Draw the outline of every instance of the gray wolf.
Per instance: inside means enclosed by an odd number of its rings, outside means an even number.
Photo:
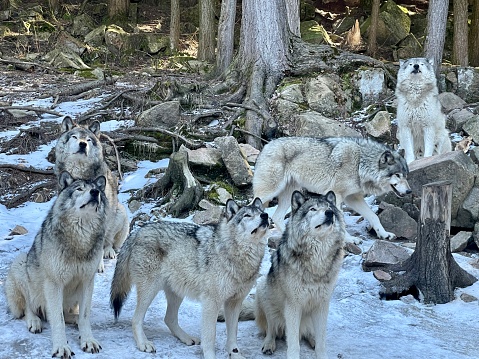
[[[136,285],[137,297],[137,305],[132,321],[133,332],[137,346],[141,351],[156,352],[155,346],[147,338],[143,330],[143,319],[150,304],[160,290],[164,291],[167,301],[167,308],[164,320],[169,329],[179,340],[188,345],[199,344],[201,340],[190,336],[182,330],[178,324],[178,310],[184,296],[201,301],[202,309],[201,342],[205,359],[215,358],[215,343],[216,321],[219,310],[224,306],[226,320],[227,338],[226,348],[230,357],[242,358],[237,345],[237,324],[242,302],[256,281],[267,242],[265,235],[268,229],[268,215],[264,212],[261,200],[255,199],[251,205],[239,207],[233,199],[227,201],[223,217],[217,225],[197,225],[192,223],[163,221],[149,224],[130,234],[120,251],[112,282],[110,301],[117,319],[132,285]]]
[[[305,189],[314,193],[325,193],[331,190],[336,194],[338,206],[343,202],[364,217],[376,232],[377,236],[384,239],[393,239],[395,234],[385,231],[378,218],[364,200],[365,195],[381,195],[391,190],[400,197],[411,192],[407,179],[408,167],[403,157],[397,152],[382,144],[368,139],[343,137],[331,138],[284,137],[272,141],[265,145],[256,162],[253,179],[253,189],[254,195],[262,200],[265,206],[274,198],[278,198],[278,206],[272,218],[277,228],[283,232],[284,226],[284,217],[290,205],[290,199],[294,190]],[[353,237],[347,234],[347,241],[354,241]]]
[[[272,253],[269,273],[258,281],[254,303],[246,301],[243,309],[244,317],[251,318],[249,311],[253,311],[258,326],[265,337],[262,348],[263,354],[273,354],[276,348],[276,338],[286,337],[288,359],[300,359],[300,340],[305,338],[315,350],[316,358],[326,359],[326,328],[330,301],[343,260],[343,247],[346,230],[342,213],[335,207],[336,199],[334,192],[330,191],[325,195],[308,194],[304,195],[298,191],[294,191],[291,200],[292,214],[285,231],[276,251]]]
[[[100,176],[93,181],[75,179],[67,172],[62,172],[59,177],[59,194],[37,234],[29,251],[16,257],[9,270],[5,284],[6,297],[9,309],[15,318],[25,317],[28,330],[34,334],[42,331],[41,319],[46,319],[50,323],[53,343],[52,357],[69,358],[74,354],[67,342],[65,331],[65,318],[72,318],[72,312],[78,311],[78,319],[68,319],[69,323],[77,320],[82,351],[98,353],[101,347],[92,334],[90,322],[90,313],[95,274],[102,258],[105,229],[104,221],[108,204],[105,194],[106,177]]]
[[[100,123],[96,120],[88,127],[76,126],[68,115],[62,122],[62,133],[57,142],[55,149],[56,160],[55,167],[55,173],[58,175],[64,171],[68,171],[74,178],[89,180],[96,178],[101,175],[105,176],[107,180],[105,192],[109,203],[107,215],[105,220],[107,225],[104,253],[104,258],[116,258],[116,252],[114,251],[119,249],[128,235],[129,225],[125,207],[118,200],[118,185],[116,177],[114,177],[104,160],[103,153],[103,149],[99,139],[100,135]],[[99,271],[103,272],[103,262],[100,263]]]
[[[442,113],[440,103],[438,99],[438,89],[433,60],[424,58],[412,58],[406,61],[401,60],[397,78],[396,94],[397,100],[397,138],[401,147],[405,150],[405,156],[407,163],[422,157],[427,157],[451,151],[451,142],[446,127],[446,116]]]

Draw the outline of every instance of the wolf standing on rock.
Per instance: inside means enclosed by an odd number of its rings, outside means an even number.
[[[397,78],[396,96],[397,100],[397,136],[400,145],[405,151],[405,156],[407,164],[421,157],[427,157],[451,151],[451,144],[446,126],[446,117],[441,110],[441,105],[438,99],[438,89],[433,60],[424,58],[412,58],[406,61],[401,60]]]
[[[103,149],[99,139],[100,133],[100,122],[94,121],[88,128],[75,125],[70,117],[65,117],[62,123],[62,134],[58,140],[55,149],[56,158],[55,169],[57,176],[64,171],[67,171],[75,178],[91,180],[101,175],[106,177],[106,186],[105,191],[109,204],[105,220],[107,229],[106,234],[104,252],[104,258],[116,258],[115,250],[119,249],[128,235],[129,225],[125,207],[118,200],[118,185],[117,180],[113,175],[104,160],[103,153]],[[99,271],[103,271],[103,262],[101,262]]]
[[[41,319],[47,319],[51,327],[53,348],[51,356],[68,359],[74,354],[67,342],[65,331],[65,321],[78,323],[82,351],[98,353],[101,347],[92,334],[90,322],[90,313],[95,274],[102,258],[105,229],[105,220],[108,204],[104,191],[106,180],[103,175],[92,181],[76,180],[67,172],[62,172],[59,176],[59,193],[28,253],[19,254],[11,265],[5,284],[5,289],[8,306],[15,318],[25,317],[28,330],[33,333],[40,333],[42,329]],[[69,310],[78,311],[77,318],[65,319],[73,316]]]

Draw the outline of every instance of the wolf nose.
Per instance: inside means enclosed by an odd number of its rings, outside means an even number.
[[[266,213],[261,213],[260,216],[260,218],[264,220],[264,219],[268,219],[268,214]]]
[[[96,189],[92,189],[91,188],[90,193],[93,198],[98,198],[99,192],[100,191]]]
[[[419,69],[419,65],[417,64],[415,64],[414,67],[415,70],[418,70]]]
[[[407,191],[406,189],[406,194],[409,194],[413,192],[411,191],[413,190],[409,189]]]
[[[87,147],[87,143],[85,142],[80,142],[79,145],[80,149],[85,149]]]
[[[331,219],[333,217],[334,213],[332,210],[329,209],[325,211],[325,215],[327,219]]]

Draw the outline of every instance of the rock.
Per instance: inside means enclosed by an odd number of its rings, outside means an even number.
[[[366,122],[364,126],[368,134],[376,138],[380,138],[380,137],[391,133],[391,117],[388,111],[379,111],[374,117],[371,121]]]
[[[104,36],[105,43],[109,51],[115,54],[123,54],[130,53],[132,49],[129,47],[128,36],[130,35],[119,26],[115,25],[111,25],[106,28]]]
[[[28,230],[24,227],[20,225],[16,225],[11,231],[9,235],[11,236],[20,235],[24,235],[28,233]]]
[[[397,49],[393,51],[393,57],[395,61],[399,61],[401,59],[407,59],[417,57],[422,57],[423,49],[421,45],[414,35],[414,34],[410,33],[403,39],[397,44]]]
[[[280,90],[278,94],[279,98],[298,104],[300,104],[304,102],[304,97],[302,93],[302,87],[300,83],[291,83],[293,84],[283,85]]]
[[[259,150],[252,146],[248,144],[239,144],[240,148],[247,160],[249,164],[254,164],[260,152]]]
[[[315,78],[307,79],[304,87],[305,99],[311,109],[327,117],[334,117],[342,115],[351,109],[344,106],[339,103],[346,103],[345,99],[345,95],[340,85],[341,82],[338,76],[332,75],[320,75]]]
[[[344,250],[345,250],[349,253],[356,255],[358,255],[362,253],[362,252],[361,248],[357,245],[351,242],[345,242],[344,246]]]
[[[72,52],[80,56],[85,52],[87,48],[86,45],[63,30],[58,36],[57,39],[55,47],[62,50],[64,52],[66,48],[69,52]]]
[[[35,111],[25,110],[13,109],[9,109],[5,111],[7,112],[15,118],[18,119],[25,117],[32,116],[36,117],[37,115]]]
[[[479,116],[477,115],[468,119],[462,128],[469,136],[471,136],[474,142],[479,143]]]
[[[87,34],[86,34],[84,39],[85,43],[93,47],[97,47],[101,46],[105,44],[105,37],[106,27],[107,26],[103,25],[96,28],[94,29]]]
[[[375,270],[373,273],[374,276],[377,280],[382,281],[386,281],[391,280],[392,276],[388,273],[382,270]]]
[[[378,216],[385,230],[394,233],[399,238],[404,238],[410,240],[415,240],[417,236],[417,222],[412,218],[403,210],[395,206],[389,205],[385,203],[381,203],[381,205],[386,207]]]
[[[161,51],[164,51],[170,47],[170,41],[169,37],[163,35],[158,33],[143,33],[139,34],[133,34],[141,36],[141,44],[140,48],[150,54],[156,54]]]
[[[462,109],[460,110],[452,111],[450,115],[448,117],[448,121],[447,126],[450,130],[454,132],[458,132],[462,131],[464,124],[469,120],[474,117],[476,117],[474,121],[479,122],[479,115],[475,115],[470,111],[466,109]]]
[[[232,199],[232,195],[224,188],[220,187],[216,189],[216,193],[218,194],[218,202],[222,204],[226,204],[226,202],[230,199]]]
[[[467,103],[463,99],[451,92],[444,92],[438,95],[438,99],[441,104],[443,110],[447,113],[454,109],[462,109]]]
[[[193,217],[193,222],[200,225],[215,224],[219,222],[224,212],[224,207],[214,205],[207,201],[203,199],[198,203],[200,207],[206,209],[203,211],[196,211]]]
[[[462,301],[467,302],[465,303],[473,302],[478,300],[478,298],[472,295],[465,293],[461,293],[460,297]]]
[[[293,117],[291,121],[292,125],[290,131],[290,135],[295,136],[323,137],[328,136],[342,136],[359,137],[360,133],[350,127],[346,124],[335,120],[330,119],[314,111],[306,111]]]
[[[301,39],[306,42],[316,44],[321,44],[326,43],[330,45],[333,44],[326,30],[319,23],[314,20],[305,21],[300,23]]]
[[[462,251],[468,246],[470,238],[471,240],[472,238],[472,232],[462,231],[450,238],[450,244],[451,252],[456,253]]]
[[[131,213],[133,213],[137,211],[137,210],[141,208],[142,204],[140,201],[136,200],[132,200],[128,203],[128,207]]]
[[[84,37],[85,36],[93,30],[95,29],[95,24],[93,20],[90,16],[85,13],[82,14],[78,16],[77,16],[73,19],[72,34],[74,36],[80,36]]]
[[[361,95],[362,101],[362,105],[365,106],[376,103],[383,99],[385,97],[387,88],[386,85],[384,70],[379,68],[369,68],[371,69],[358,70],[357,75],[357,81],[356,79],[358,89]]]
[[[457,95],[468,103],[475,102],[479,101],[479,93],[477,90],[479,87],[479,69],[470,67],[463,68],[459,67],[457,70]]]
[[[468,228],[473,228],[474,224],[479,220],[479,187],[475,186],[470,191],[467,195],[463,202],[460,206],[457,217],[459,217],[461,222],[461,227]]]
[[[395,264],[399,263],[404,261],[410,257],[409,251],[400,246],[387,241],[381,240],[377,240],[371,247],[367,252],[365,259],[363,263],[363,270],[368,271],[374,270],[386,265]]]
[[[147,110],[142,112],[136,121],[136,125],[140,127],[152,127],[173,128],[177,125],[180,119],[180,105],[179,101],[169,101],[154,106]]]
[[[52,66],[56,68],[68,68],[70,67],[79,70],[92,69],[87,65],[85,64],[81,58],[77,54],[67,50],[63,51],[59,49],[55,49],[47,53],[42,59]]]
[[[240,186],[248,185],[252,183],[253,174],[251,169],[236,140],[233,136],[226,136],[224,137],[219,137],[215,138],[214,142],[218,147],[221,152],[223,161],[235,185]]]
[[[220,166],[224,166],[221,158],[221,152],[219,149],[211,147],[205,147],[194,150],[190,150],[183,145],[181,145],[180,150],[184,150],[188,152],[188,159],[190,164],[198,165],[203,166],[209,167]]]

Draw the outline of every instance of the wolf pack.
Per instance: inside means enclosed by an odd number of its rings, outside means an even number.
[[[10,266],[5,285],[8,308],[14,318],[24,318],[29,332],[41,333],[44,320],[50,323],[52,339],[51,356],[66,359],[74,355],[65,334],[65,323],[78,324],[80,347],[84,352],[97,353],[103,348],[92,333],[90,315],[95,274],[104,270],[103,258],[117,258],[110,293],[110,301],[114,317],[118,317],[132,287],[136,287],[136,307],[132,319],[133,336],[139,350],[153,353],[160,349],[145,334],[142,325],[148,309],[159,292],[164,292],[167,303],[164,321],[173,335],[186,345],[201,345],[205,359],[215,358],[216,325],[219,313],[223,313],[227,331],[226,350],[230,358],[243,358],[237,342],[238,320],[255,319],[264,340],[260,352],[271,355],[276,351],[276,340],[287,340],[287,359],[299,358],[302,338],[314,349],[316,358],[326,359],[326,326],[330,302],[343,260],[345,242],[356,240],[346,229],[342,208],[343,203],[365,218],[381,239],[392,239],[396,235],[385,230],[376,214],[365,201],[365,195],[381,195],[390,191],[401,197],[411,192],[407,179],[409,163],[417,159],[451,151],[451,145],[439,101],[433,62],[425,57],[400,62],[396,91],[399,151],[368,138],[336,137],[332,138],[283,137],[273,140],[264,146],[255,164],[253,182],[253,202],[242,206],[232,199],[226,202],[221,220],[216,225],[199,225],[183,221],[160,221],[147,224],[129,233],[129,223],[126,209],[118,200],[118,180],[105,163],[100,136],[100,123],[96,120],[88,126],[79,126],[69,117],[63,118],[62,131],[55,148],[56,160],[57,196],[28,252],[19,254]],[[201,339],[185,333],[178,323],[178,312],[184,297],[200,301],[202,310]],[[277,248],[271,252],[269,273],[260,277],[259,273],[273,224],[282,234]],[[264,209],[276,198],[277,206],[271,221]],[[255,295],[253,301],[245,299],[255,286]],[[290,208],[290,217],[284,219]]]

